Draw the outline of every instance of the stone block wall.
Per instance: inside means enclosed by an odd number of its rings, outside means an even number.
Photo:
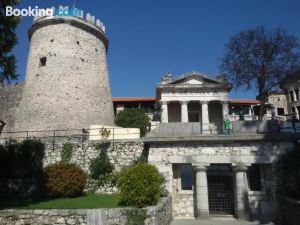
[[[108,156],[115,168],[115,171],[120,171],[122,168],[130,165],[141,156],[144,148],[143,142],[136,140],[132,141],[128,139],[123,141],[119,141],[111,142],[107,150]],[[76,142],[70,142],[73,146],[71,161],[70,162],[80,166],[88,175],[90,172],[90,168],[91,160],[95,159],[101,151],[97,149],[97,145],[101,143],[101,141],[88,141],[80,142]],[[11,196],[28,197],[36,195],[38,192],[38,181],[34,179],[1,179],[0,184],[0,194],[6,193]],[[45,141],[45,155],[43,161],[43,165],[44,167],[51,164],[56,163],[61,161],[61,155],[64,143],[67,142],[58,142],[54,143],[50,141]],[[104,186],[100,186],[96,180],[89,179],[84,192],[95,192],[99,194],[109,194],[114,193],[118,190],[114,185],[106,184]]]
[[[225,143],[211,142],[171,142],[173,143],[163,142],[151,143],[149,151],[148,163],[155,165],[158,169],[165,177],[167,182],[166,185],[167,189],[172,194],[173,202],[173,213],[174,217],[194,217],[195,195],[180,190],[176,191],[173,186],[176,186],[176,175],[174,172],[174,166],[181,164],[205,163],[212,164],[225,163],[235,165],[240,162],[250,165],[253,163],[267,164],[271,165],[277,158],[281,154],[287,151],[294,149],[294,143],[291,141],[266,141],[259,140],[255,141],[245,141]],[[254,202],[256,208],[261,204],[270,204],[265,202],[266,195],[258,197],[249,195],[251,202]],[[276,187],[274,184],[271,184],[272,188],[268,191],[273,195]],[[267,182],[272,182],[271,176],[269,175]],[[192,193],[196,193],[193,190]],[[265,214],[270,214],[269,212]]]
[[[0,210],[0,224],[3,225],[98,225],[97,221],[104,225],[124,225],[126,221],[125,209],[119,208],[113,208],[111,209],[62,209],[40,210],[32,210],[14,209]],[[145,208],[149,217],[145,221],[145,225],[169,225],[172,220],[172,202],[171,197],[166,197],[161,199],[157,205]]]
[[[126,140],[128,141],[111,142],[107,150],[108,156],[115,168],[118,172],[122,167],[131,165],[132,162],[140,157],[143,151],[144,143],[138,140],[134,141]],[[86,141],[82,143],[77,142],[73,143],[73,148],[72,152],[71,163],[74,163],[80,166],[85,172],[90,173],[89,168],[91,161],[96,158],[99,154],[101,150],[97,150],[97,144],[100,144],[101,142]],[[46,142],[45,155],[43,162],[45,166],[61,161],[61,153],[63,148],[64,142],[54,144],[50,142]]]
[[[10,85],[0,86],[0,104],[1,108],[0,113],[0,119],[4,121],[7,124],[4,128],[3,132],[8,131],[13,131],[15,120],[15,112],[17,108],[18,107],[22,97],[22,92],[24,84],[25,83],[21,83],[21,84]]]

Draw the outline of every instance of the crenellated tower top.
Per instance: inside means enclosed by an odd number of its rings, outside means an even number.
[[[83,10],[73,7],[65,6],[62,6],[62,5],[57,8],[53,7],[45,9],[45,14],[37,16],[34,18],[34,22],[35,22],[41,19],[45,19],[55,17],[68,17],[66,16],[79,18],[85,21],[94,25],[103,31],[104,34],[105,32],[105,28],[104,24],[99,20],[101,19],[96,19],[95,16],[94,16],[89,13],[87,13],[85,14]]]

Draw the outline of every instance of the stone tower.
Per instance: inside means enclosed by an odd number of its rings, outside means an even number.
[[[105,34],[105,28],[101,22],[88,13],[84,19],[83,11],[77,9],[68,11],[68,7],[59,7],[60,11],[52,8],[54,12],[52,16],[48,16],[36,17],[28,32],[30,41],[30,49],[28,58],[25,82],[21,100],[16,115],[16,119],[15,130],[32,130],[76,129],[87,128],[92,124],[107,125],[113,125],[113,120],[114,116],[108,74],[106,54],[108,47],[108,40]]]

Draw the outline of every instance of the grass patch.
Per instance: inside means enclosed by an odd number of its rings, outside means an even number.
[[[48,199],[42,198],[44,199],[20,199],[0,200],[0,209],[16,208],[23,209],[81,209],[104,208],[111,208],[120,207],[119,202],[119,195],[100,195],[90,194],[85,196],[73,198],[68,198]]]

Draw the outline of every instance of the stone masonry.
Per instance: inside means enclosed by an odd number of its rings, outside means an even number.
[[[95,25],[83,19],[75,17],[52,16],[37,19],[29,29],[29,37],[31,42],[28,59],[26,76],[21,101],[16,113],[16,123],[15,130],[42,130],[65,129],[76,129],[87,128],[91,125],[97,124],[102,125],[113,125],[113,108],[110,90],[106,56],[106,52],[108,47],[108,41],[103,31]]]
[[[9,85],[0,86],[0,104],[1,108],[0,113],[0,119],[1,119],[7,124],[4,128],[3,132],[8,131],[12,131],[14,130],[15,118],[15,112],[17,108],[19,105],[21,99],[23,87],[24,85],[22,82],[21,84]]]
[[[108,156],[115,168],[118,172],[122,167],[131,165],[133,161],[137,160],[141,156],[144,146],[143,142],[137,141],[122,141],[118,142],[111,142],[107,150]],[[82,143],[72,143],[73,147],[72,154],[71,163],[74,163],[81,167],[85,172],[89,173],[89,167],[91,160],[95,158],[99,155],[100,151],[95,147],[102,142],[95,142],[87,141]],[[46,142],[45,156],[43,162],[45,166],[61,161],[61,154],[64,143],[58,143],[54,144],[50,142]]]
[[[294,143],[290,141],[245,141],[224,143],[212,142],[205,142],[188,141],[184,142],[154,142],[150,144],[149,157],[149,163],[155,165],[162,174],[166,177],[167,183],[167,188],[172,195],[173,203],[173,217],[194,217],[196,214],[195,190],[196,186],[194,186],[192,191],[184,191],[178,190],[176,171],[176,165],[185,164],[190,164],[194,165],[201,164],[206,164],[229,163],[235,166],[242,162],[247,165],[251,165],[251,163],[261,163],[267,165],[271,165],[277,158],[281,154],[294,148]],[[250,207],[254,207],[252,210],[260,205],[259,201],[264,200],[268,197],[261,192],[260,192],[258,197],[256,197],[257,193],[249,192]],[[272,182],[268,185],[272,195],[275,187]],[[269,180],[272,176],[271,172],[268,175]]]
[[[120,208],[114,208],[110,209],[77,209],[75,210],[67,209],[35,210],[11,209],[4,210],[0,210],[0,224],[3,225],[95,225],[95,216],[97,217],[98,221],[101,217],[101,221],[99,221],[102,225],[124,225],[126,221],[126,214],[125,210],[131,210],[128,208],[124,209]],[[149,217],[145,221],[145,225],[169,225],[172,220],[172,202],[171,197],[163,197],[157,205],[148,207],[145,208]]]

